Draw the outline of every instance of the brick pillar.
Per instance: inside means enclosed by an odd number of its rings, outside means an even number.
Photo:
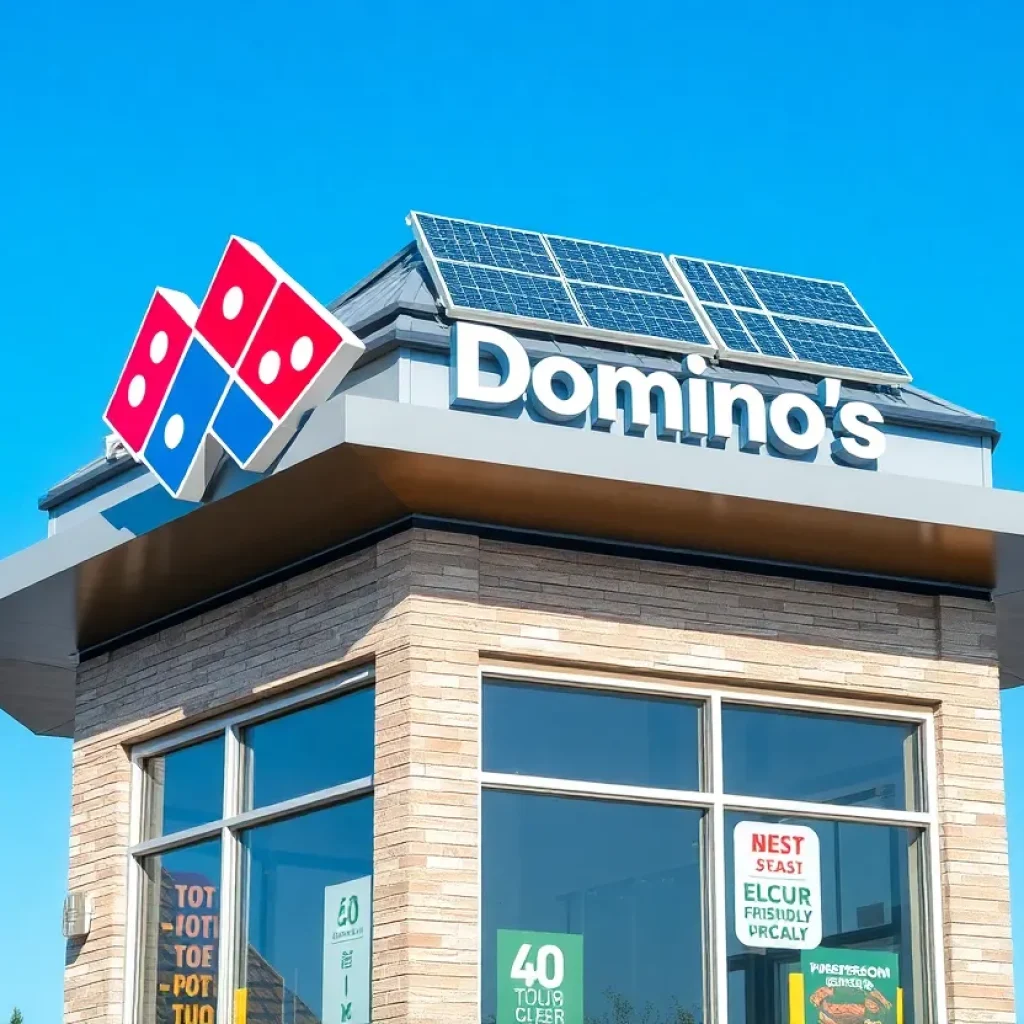
[[[67,941],[63,1019],[68,1024],[121,1024],[124,974],[124,944],[126,920],[125,855],[129,834],[131,763],[114,730],[95,727],[87,712],[96,693],[105,684],[109,659],[106,655],[89,663],[79,674],[77,698],[78,713],[72,759],[72,798],[70,827],[69,890],[84,890],[94,901],[92,928],[85,939]]]
[[[939,596],[937,603],[939,669],[942,684],[961,695],[960,700],[942,701],[935,719],[939,769],[939,816],[944,924],[948,940],[944,950],[948,1007],[950,1024],[1013,1024],[1015,1020],[1010,923],[1010,896],[998,680],[995,649],[995,612],[990,602]]]
[[[379,545],[380,601],[391,606],[377,649],[377,740],[375,778],[374,1022],[405,1020],[425,1024],[473,1024],[478,1020],[479,752],[479,659],[475,623],[479,582],[478,538],[416,530]]]

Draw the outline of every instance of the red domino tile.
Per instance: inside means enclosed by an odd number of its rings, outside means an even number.
[[[276,282],[276,274],[236,238],[231,238],[199,312],[196,328],[231,368],[236,366],[249,339],[270,297]]]
[[[136,454],[141,451],[191,335],[191,327],[158,290],[154,295],[128,357],[114,393],[110,400],[104,418],[131,451]]]
[[[275,416],[282,419],[291,409],[328,360],[343,344],[343,336],[287,284],[281,283],[238,371],[241,379]]]

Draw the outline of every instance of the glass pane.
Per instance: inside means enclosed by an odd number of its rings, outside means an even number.
[[[800,970],[800,950],[755,948],[744,945],[736,934],[734,915],[734,865],[733,830],[739,821],[779,822],[811,828],[817,833],[820,845],[822,898],[822,940],[819,948],[882,951],[897,954],[904,1005],[904,1024],[923,1024],[926,1020],[926,959],[923,874],[923,835],[918,829],[872,824],[839,822],[730,812],[726,814],[726,849],[727,947],[729,978],[729,1024],[786,1024],[790,1021],[788,1001],[788,976]]]
[[[374,690],[368,687],[246,728],[243,739],[249,754],[249,782],[246,809],[258,808],[357,779],[371,776],[373,771],[374,715]]]
[[[324,1003],[330,1001],[334,1020],[360,1019],[359,1007],[350,1007],[347,1015],[333,1003],[342,1001],[342,954],[352,946],[337,947],[328,941],[325,919],[340,920],[332,902],[340,891],[332,888],[361,878],[367,895],[372,868],[373,798],[368,797],[256,828],[245,833],[243,843],[246,885],[243,906],[246,923],[240,960],[243,977],[239,984],[247,989],[248,1020],[280,1024],[315,1024],[324,1019]],[[349,1000],[365,998],[368,991],[370,918],[369,898],[365,898],[357,916],[365,925],[365,939],[355,952],[357,962],[347,964]],[[333,956],[337,955],[324,972],[325,959]]]
[[[703,911],[701,879],[701,811],[694,809],[484,790],[482,832],[482,1022],[496,1021],[497,979],[497,935],[499,928],[583,935],[583,1014],[588,1024],[700,1024],[703,1020]]]
[[[213,739],[146,760],[148,802],[147,837],[158,837],[216,820],[222,817],[224,777],[224,736],[220,733]]]
[[[219,838],[146,858],[142,862],[143,877],[142,898],[143,921],[141,942],[139,1024],[215,1024],[218,974],[219,904],[221,845]]]
[[[695,790],[700,789],[700,705],[692,702],[569,688],[487,681],[483,693],[483,759],[485,771],[650,787]]]
[[[856,717],[780,710],[727,704],[722,707],[725,792],[740,795],[903,810],[920,808],[917,730],[916,724]]]

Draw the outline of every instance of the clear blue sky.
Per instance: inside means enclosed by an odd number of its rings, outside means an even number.
[[[200,297],[221,247],[232,231],[258,241],[322,300],[331,298],[409,241],[403,215],[412,208],[848,281],[925,388],[995,417],[1006,435],[995,457],[998,486],[1024,488],[1024,415],[1018,398],[1022,318],[1008,314],[1022,294],[1022,9],[1015,3],[835,2],[505,2],[277,3],[234,0],[88,4],[45,0],[5,5],[0,20],[0,384],[8,427],[1,433],[0,552],[10,552],[45,534],[35,500],[48,486],[101,451],[101,412],[151,291],[159,283]],[[8,719],[0,721],[0,906],[0,1009],[18,1001],[29,1024],[59,1021],[70,751],[68,742],[34,738]],[[1006,753],[1016,889],[1024,898],[1024,746],[1012,742]],[[1004,701],[1006,735],[1020,732],[1024,698],[1013,692]]]

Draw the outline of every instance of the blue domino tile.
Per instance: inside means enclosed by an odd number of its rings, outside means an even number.
[[[194,336],[190,342],[143,454],[150,467],[173,492],[179,491],[207,434],[216,408],[228,384],[228,373]]]
[[[213,424],[213,429],[225,448],[240,465],[244,466],[252,457],[274,428],[274,421],[269,418],[239,383],[235,382],[231,385]]]

